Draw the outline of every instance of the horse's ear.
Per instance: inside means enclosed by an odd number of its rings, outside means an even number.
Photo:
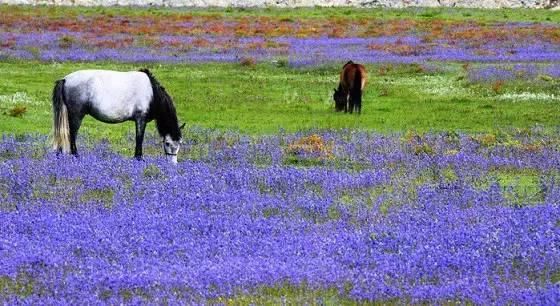
[[[184,129],[184,128],[186,124],[187,123],[183,123],[179,128],[180,130]]]

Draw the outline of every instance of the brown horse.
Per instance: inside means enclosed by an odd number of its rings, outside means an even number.
[[[359,113],[361,113],[362,95],[367,79],[367,72],[363,65],[353,63],[352,61],[348,61],[343,67],[343,69],[340,75],[340,80],[338,89],[334,89],[333,99],[335,100],[335,110],[340,111],[344,110],[345,114],[348,110],[351,114],[355,110]]]

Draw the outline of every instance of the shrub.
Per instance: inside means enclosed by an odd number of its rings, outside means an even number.
[[[75,40],[73,37],[65,35],[60,38],[58,42],[60,48],[65,49],[72,47],[73,43],[74,45]]]
[[[494,82],[491,87],[493,92],[497,94],[501,92],[503,87],[505,83],[505,81],[503,80],[498,80]]]
[[[8,115],[12,117],[21,117],[26,113],[27,109],[27,107],[23,105],[16,105],[8,111]]]
[[[311,134],[313,135],[303,137],[289,145],[287,149],[287,153],[294,155],[303,156],[309,156],[321,158],[329,158],[333,156],[333,145],[325,142],[322,137],[316,134]]]
[[[248,57],[243,57],[245,58],[241,58],[240,63],[241,66],[250,67],[254,67],[256,64],[256,60],[254,58]]]

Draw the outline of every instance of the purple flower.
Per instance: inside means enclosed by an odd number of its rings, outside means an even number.
[[[525,149],[531,143],[556,143],[557,136],[535,131],[530,135],[511,135],[520,146],[497,143],[489,146],[470,135],[432,134],[409,138],[402,135],[382,135],[358,131],[311,131],[333,145],[333,159],[314,166],[294,166],[295,159],[316,157],[294,156],[285,146],[310,134],[304,133],[254,137],[194,128],[186,134],[197,135],[198,141],[188,142],[184,157],[177,166],[169,165],[162,156],[147,156],[144,163],[112,152],[107,143],[93,143],[86,139],[79,158],[48,152],[46,139],[3,137],[0,145],[0,273],[5,288],[1,297],[10,303],[203,303],[219,297],[259,294],[259,288],[285,286],[317,292],[335,287],[341,297],[359,301],[384,301],[390,299],[423,303],[458,301],[485,304],[501,303],[556,304],[559,297],[557,284],[559,255],[560,190],[553,174],[560,169],[560,156],[555,148]],[[535,184],[523,192],[520,182],[505,182],[496,169],[535,173]],[[145,144],[155,150],[159,143],[150,135]],[[417,146],[432,148],[418,152]]]

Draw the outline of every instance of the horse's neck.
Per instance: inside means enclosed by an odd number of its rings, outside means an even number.
[[[164,101],[154,101],[153,107],[150,110],[147,117],[149,121],[155,120],[158,127],[158,132],[163,135],[168,134],[173,135],[177,133],[178,125],[178,119],[173,105],[166,105]],[[177,126],[174,125],[177,124]]]
[[[166,120],[165,115],[168,113],[163,109],[167,106],[163,105],[163,101],[158,100],[154,100],[150,106],[150,108],[148,112],[148,116],[147,116],[150,120],[154,120],[158,121],[162,120]]]
[[[153,105],[152,104],[147,114],[147,118],[145,118],[149,121],[155,120],[157,121],[161,115],[158,112],[157,107],[153,107],[155,106]]]

